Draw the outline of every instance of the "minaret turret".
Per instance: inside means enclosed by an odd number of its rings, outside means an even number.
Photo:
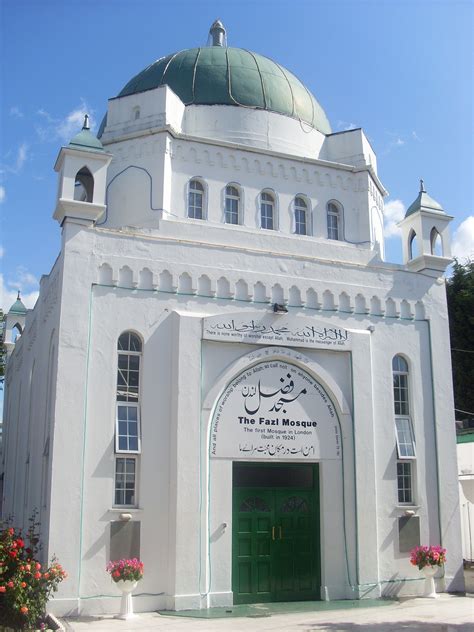
[[[105,211],[105,204],[107,169],[112,159],[112,155],[106,152],[100,140],[90,131],[89,117],[86,113],[82,129],[70,142],[68,146],[61,148],[54,168],[59,174],[58,198],[55,211],[53,216],[61,225],[67,217],[87,223],[95,222]]]
[[[11,307],[5,317],[4,334],[4,342],[7,352],[7,357],[10,356],[14,348],[16,339],[23,334],[26,319],[27,309],[21,300],[20,293],[18,289],[17,299]]]
[[[435,200],[429,196],[425,188],[424,182],[421,178],[419,195],[409,207],[403,220],[398,224],[402,232],[403,258],[404,264],[413,271],[422,271],[436,277],[440,276],[451,262],[450,237],[449,224],[453,217],[446,214],[441,205]]]

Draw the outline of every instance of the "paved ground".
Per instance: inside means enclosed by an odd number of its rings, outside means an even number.
[[[140,630],[142,632],[207,632],[217,631],[234,632],[238,631],[253,632],[421,632],[474,632],[474,595],[460,597],[443,594],[436,600],[418,598],[414,599],[405,599],[383,607],[316,612],[310,612],[274,615],[270,617],[254,618],[215,619],[211,620],[164,616],[154,613],[140,614],[132,621],[122,621],[111,618],[91,618],[64,622],[66,630],[77,632],[85,630],[92,632],[131,632]]]
[[[302,612],[259,617],[249,617],[226,619],[200,619],[183,617],[163,616],[156,613],[140,614],[132,621],[123,621],[108,617],[91,617],[74,620],[70,619],[61,621],[68,632],[132,632],[136,631],[145,632],[284,632],[474,632],[474,569],[472,569],[466,573],[466,596],[458,596],[442,594],[435,600],[419,598],[405,599],[379,607],[347,609],[313,612]]]

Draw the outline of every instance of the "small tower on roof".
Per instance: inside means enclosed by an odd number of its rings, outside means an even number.
[[[11,354],[14,348],[17,338],[22,335],[24,330],[27,312],[28,311],[21,299],[19,290],[18,289],[17,299],[10,308],[5,317],[4,334],[4,342],[7,352],[7,357]]]
[[[88,224],[97,220],[105,211],[107,169],[112,159],[112,155],[106,152],[100,140],[90,131],[89,117],[86,113],[82,129],[70,142],[67,146],[61,148],[54,168],[59,174],[58,199],[53,217],[62,225],[67,217]]]
[[[221,20],[217,19],[213,23],[210,28],[209,34],[211,38],[211,45],[213,46],[226,47],[226,30]]]
[[[403,220],[398,224],[402,233],[403,255],[403,262],[410,269],[417,272],[422,271],[435,277],[441,276],[451,262],[450,235],[449,224],[454,217],[447,215],[439,203],[428,195],[423,180],[420,180],[420,190],[416,199],[409,207]]]

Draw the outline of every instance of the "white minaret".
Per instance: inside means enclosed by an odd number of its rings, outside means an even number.
[[[105,211],[107,169],[112,159],[112,155],[106,152],[101,142],[91,132],[89,126],[89,118],[86,114],[81,132],[72,139],[68,146],[61,148],[54,168],[59,174],[58,198],[53,217],[62,225],[67,217],[89,224],[96,221]]]
[[[7,357],[10,356],[15,346],[16,338],[23,333],[25,325],[27,310],[20,297],[20,291],[18,291],[17,299],[11,307],[5,317],[4,322],[4,342],[7,352]]]
[[[398,224],[402,233],[403,255],[403,262],[410,269],[414,271],[425,271],[429,274],[436,277],[440,276],[451,262],[450,235],[449,224],[453,217],[446,214],[441,205],[427,194],[423,180],[420,180],[420,191],[415,201],[410,205],[403,220]]]

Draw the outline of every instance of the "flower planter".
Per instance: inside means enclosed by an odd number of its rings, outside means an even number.
[[[425,577],[425,581],[424,592],[423,596],[426,598],[431,598],[433,599],[438,598],[438,594],[436,592],[434,577],[439,567],[435,566],[427,565],[421,569]]]
[[[120,612],[121,613],[115,617],[123,620],[128,620],[133,618],[136,616],[133,611],[132,592],[137,587],[138,581],[120,580],[114,583],[122,593]]]

